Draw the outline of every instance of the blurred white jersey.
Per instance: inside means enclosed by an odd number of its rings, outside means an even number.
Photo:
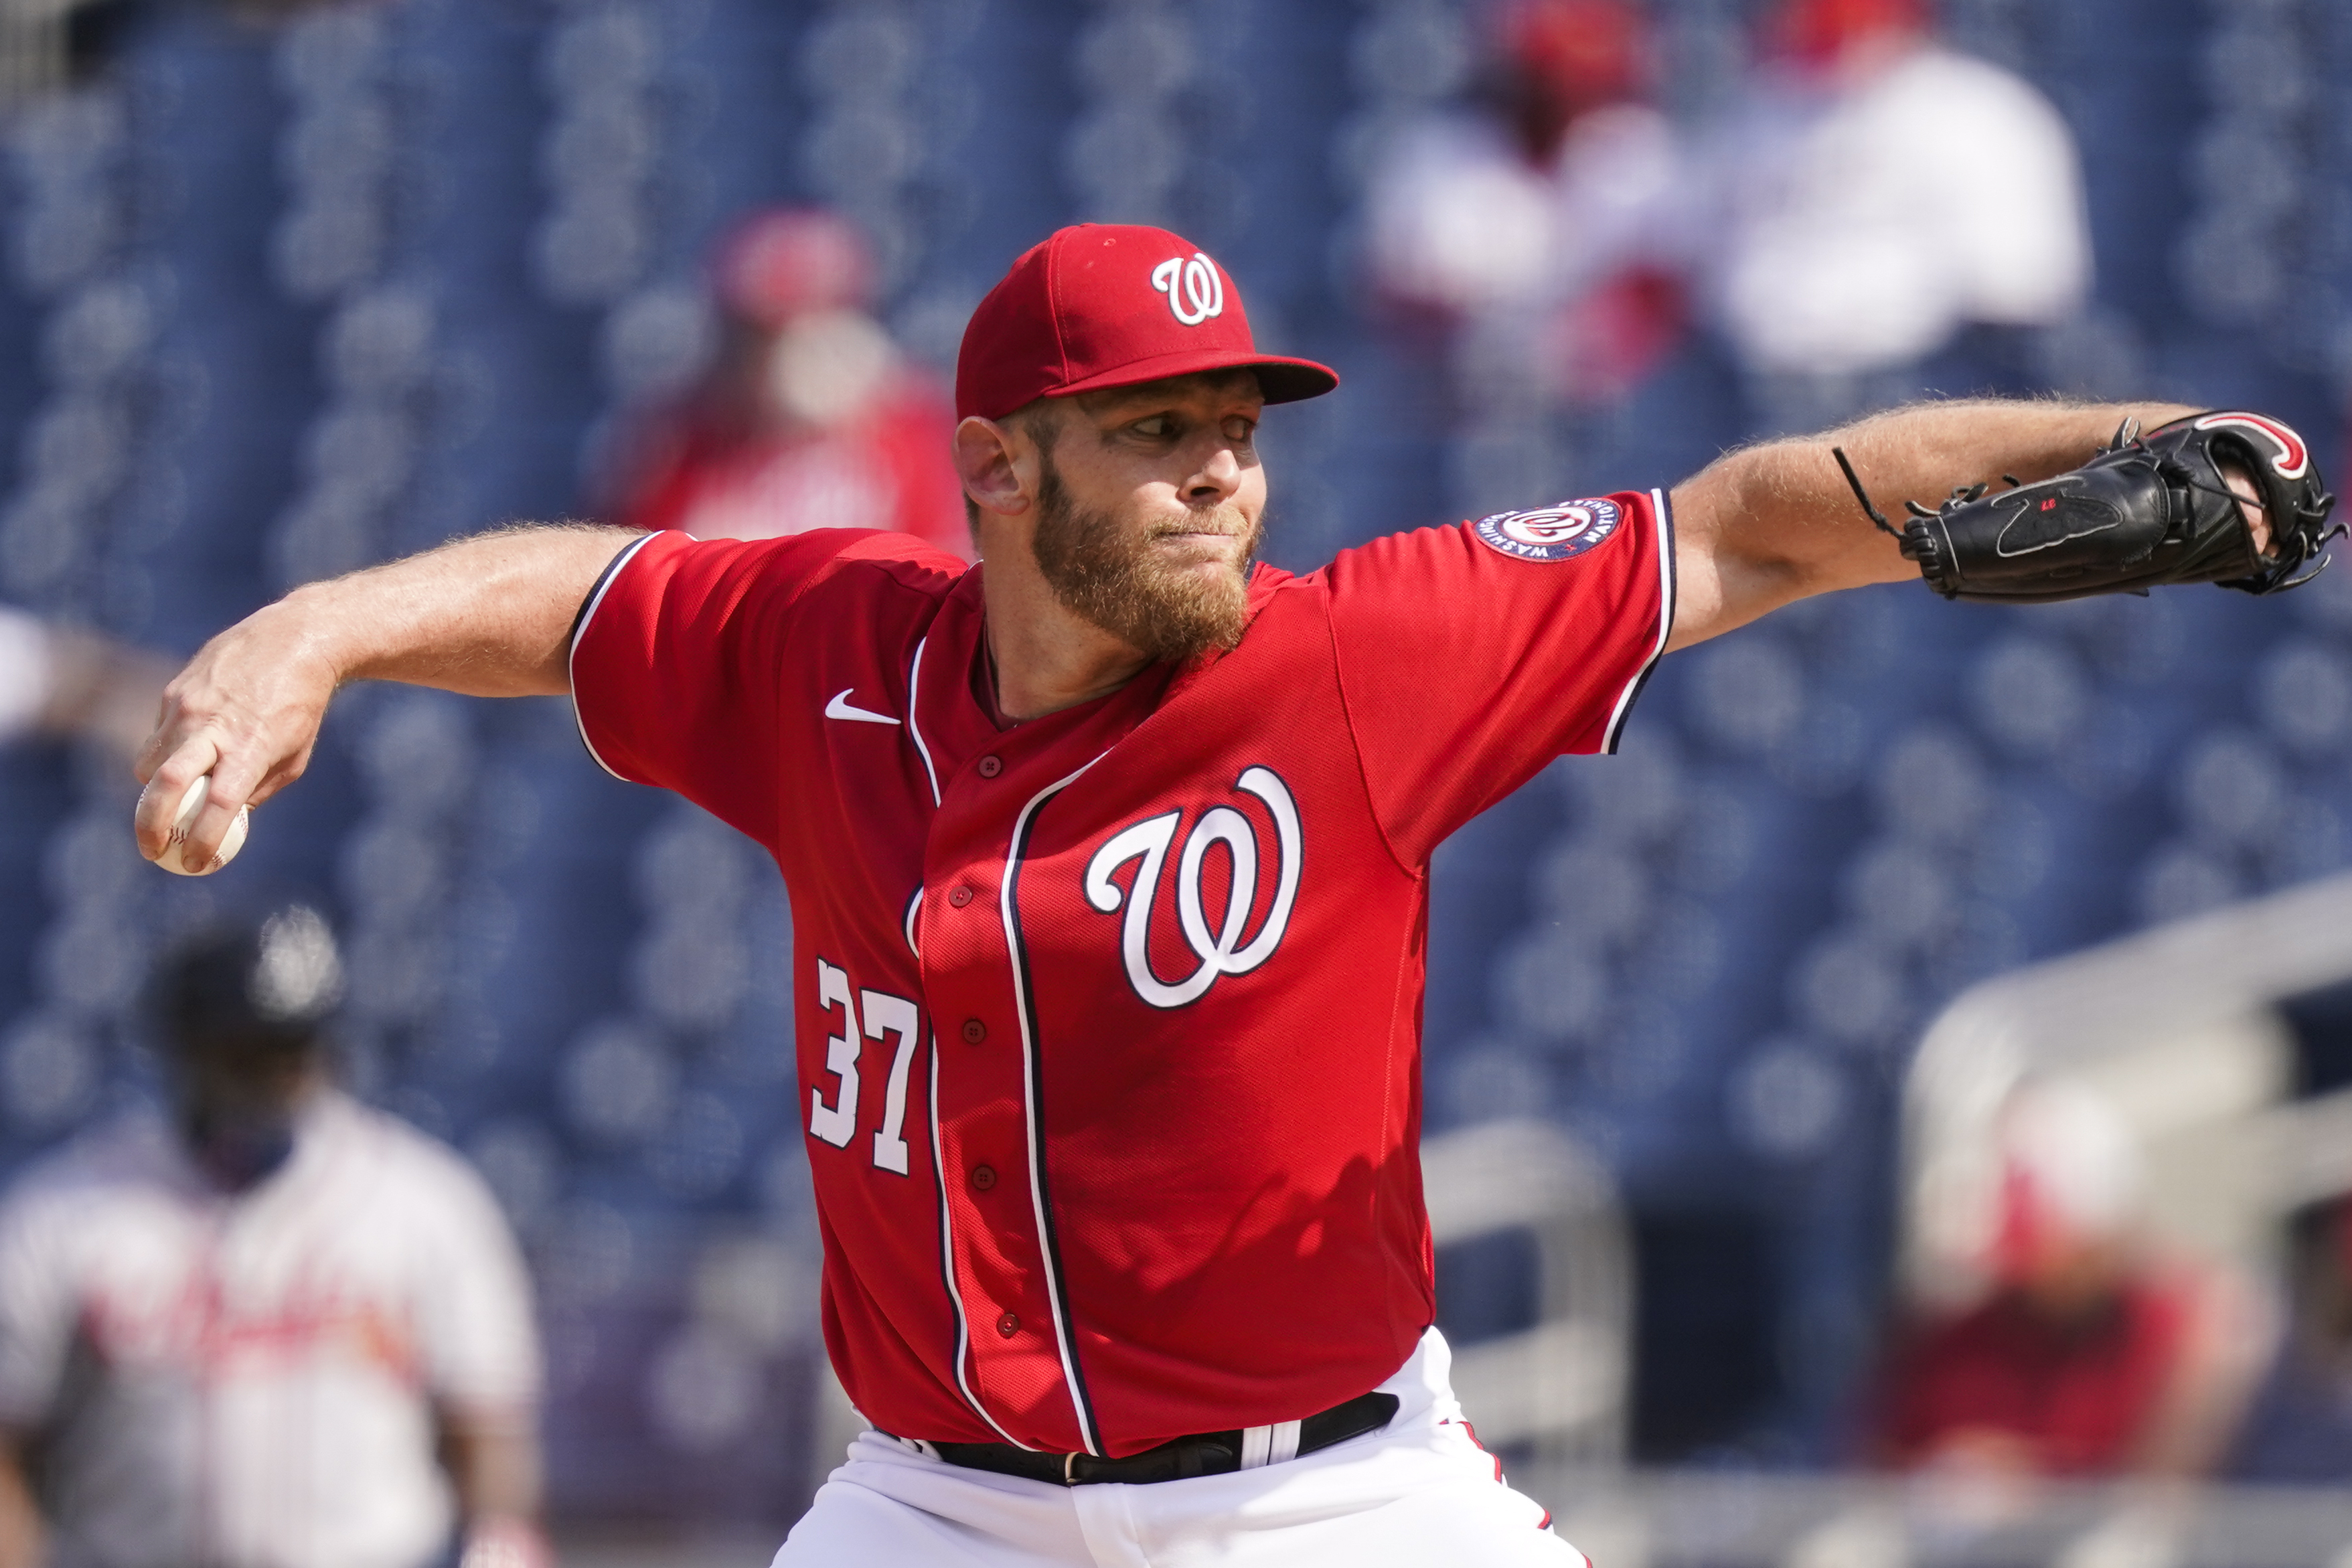
[[[1760,94],[1718,142],[1716,176],[1726,216],[1713,287],[1726,326],[1751,369],[1778,373],[1851,374],[1906,363],[1939,348],[1963,322],[2041,326],[2062,321],[2078,308],[2090,284],[2090,241],[2079,164],[2071,132],[2053,105],[2023,79],[1980,59],[1923,47],[1863,86],[1839,93]]]
[[[0,1425],[41,1436],[54,1568],[418,1568],[442,1551],[454,1520],[453,1497],[436,1458],[436,1405],[488,1413],[527,1409],[538,1397],[539,1358],[523,1264],[503,1218],[481,1180],[449,1149],[331,1090],[307,1106],[287,1164],[245,1194],[226,1196],[205,1182],[160,1117],[143,1112],[93,1130],[32,1171],[0,1205]]]
[[[1500,129],[1483,117],[1440,115],[1410,123],[1384,147],[1379,174],[1369,195],[1365,237],[1368,259],[1381,288],[1401,300],[1468,315],[1498,310],[1557,308],[1631,267],[1680,270],[1692,246],[1689,178],[1680,141],[1667,117],[1643,105],[1624,102],[1589,111],[1569,126],[1550,168],[1532,167]]]

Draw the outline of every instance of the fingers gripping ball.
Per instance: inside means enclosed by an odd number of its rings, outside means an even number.
[[[183,858],[187,837],[203,807],[211,780],[208,773],[194,780],[184,792],[174,817],[170,841],[154,864],[178,876],[207,875],[232,861],[247,841],[250,815],[250,806],[240,806],[210,865],[188,864]]]
[[[2204,582],[2258,595],[2298,586],[2326,563],[2323,545],[2344,529],[2327,521],[2336,499],[2326,491],[2302,437],[2278,420],[2245,411],[2217,411],[2177,420],[2144,434],[2128,423],[2084,466],[2042,481],[1989,493],[1984,484],[1963,488],[1934,510],[1909,501],[1906,525],[1896,531],[1872,504],[1842,450],[1833,452],[1868,514],[1900,544],[1931,586],[1948,598],[2014,603],[2044,602],[2119,592],[2141,593],[2167,584]],[[2232,470],[2249,476],[2261,499],[2270,531],[2261,549],[2227,477]]]

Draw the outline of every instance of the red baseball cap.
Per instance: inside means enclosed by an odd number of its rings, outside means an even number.
[[[957,416],[1003,417],[1040,396],[1065,396],[1212,370],[1244,367],[1255,370],[1268,404],[1322,395],[1339,384],[1337,373],[1313,361],[1264,354],[1256,351],[1238,289],[1220,267],[1195,246],[1169,231],[1150,226],[1088,224],[1064,227],[1023,255],[978,306],[962,337],[956,379]]]

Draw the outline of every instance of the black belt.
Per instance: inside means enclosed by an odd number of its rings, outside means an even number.
[[[1235,1472],[1241,1468],[1243,1434],[1239,1429],[1181,1436],[1125,1458],[1104,1458],[1084,1454],[1065,1455],[1029,1450],[1002,1444],[932,1443],[926,1445],[946,1461],[959,1466],[1060,1485],[1113,1482],[1140,1484]],[[1374,1391],[1301,1420],[1296,1455],[1303,1456],[1386,1426],[1400,1406],[1398,1395]]]

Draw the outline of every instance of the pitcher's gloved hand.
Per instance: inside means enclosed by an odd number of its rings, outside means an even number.
[[[2321,546],[2346,529],[2326,522],[2336,498],[2326,492],[2303,437],[2279,420],[2245,411],[2216,411],[2182,418],[2141,435],[2128,421],[2109,445],[2081,468],[2040,482],[1989,493],[1983,484],[1958,490],[1936,510],[1906,501],[1910,516],[1898,532],[1871,503],[1842,451],[1834,453],[1872,520],[1897,537],[1929,584],[1948,598],[2011,603],[2045,602],[2120,592],[2140,593],[2164,584],[2209,582],[2258,595],[2297,586],[2326,564]],[[2250,477],[2266,518],[2268,541],[2259,541],[2229,480],[2232,472]]]

